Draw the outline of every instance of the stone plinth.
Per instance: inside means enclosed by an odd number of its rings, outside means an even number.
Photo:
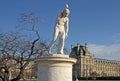
[[[72,81],[72,66],[76,61],[77,60],[73,58],[69,58],[69,57],[68,55],[58,54],[48,54],[50,55],[45,55],[39,58],[40,59],[36,61],[38,65],[38,68],[37,81]]]

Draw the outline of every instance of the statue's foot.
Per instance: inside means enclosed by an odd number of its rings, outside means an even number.
[[[51,54],[51,50],[48,50],[48,54]]]
[[[57,54],[63,54],[63,52],[57,52]]]
[[[51,54],[51,50],[48,46],[47,48],[48,54]]]

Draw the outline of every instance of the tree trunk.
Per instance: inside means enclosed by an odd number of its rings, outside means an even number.
[[[18,75],[17,77],[9,81],[19,81],[20,80],[20,76]]]
[[[9,78],[5,77],[4,78],[0,78],[1,79],[3,80],[1,81],[9,81]]]
[[[21,67],[19,75],[15,78],[9,81],[18,81],[22,78],[23,78],[24,69],[22,68]]]
[[[4,73],[3,70],[0,74],[0,78],[3,80],[1,81],[9,81],[9,77],[8,72],[5,68],[6,71]]]

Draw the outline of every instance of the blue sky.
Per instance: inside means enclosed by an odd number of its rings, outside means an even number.
[[[57,13],[63,10],[65,6],[66,2],[69,6],[70,12],[71,12],[69,16],[70,20],[70,22],[69,27],[70,25],[68,37],[65,42],[65,46],[69,48],[69,50],[72,44],[75,45],[78,43],[82,44],[83,46],[86,41],[89,45],[89,46],[91,53],[94,53],[96,57],[101,57],[113,59],[120,59],[120,50],[119,52],[120,46],[120,0],[0,0],[0,32],[6,33],[8,32],[15,31],[18,23],[19,18],[21,13],[26,12],[34,12],[36,16],[39,16],[44,22],[43,21],[40,25],[39,23],[39,32],[42,38],[42,39],[47,40],[52,40],[53,28],[54,28],[55,20]],[[115,50],[111,52],[110,51],[110,50]],[[48,41],[49,44],[50,41]],[[100,50],[101,48],[101,52]]]

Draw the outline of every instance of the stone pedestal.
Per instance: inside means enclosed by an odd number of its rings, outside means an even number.
[[[38,65],[38,68],[37,81],[72,81],[72,66],[76,61],[77,60],[73,58],[69,58],[69,57],[68,55],[58,54],[47,54],[49,55],[45,55],[39,58],[40,59],[36,61]]]

